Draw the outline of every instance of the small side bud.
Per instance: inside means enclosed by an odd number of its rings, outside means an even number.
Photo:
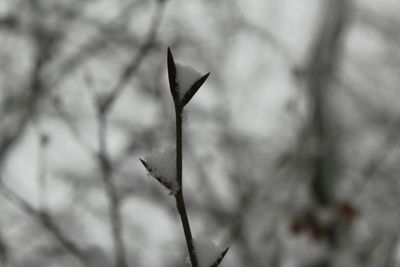
[[[222,262],[225,256],[230,248],[231,247],[227,247],[221,254],[219,257],[210,267],[218,267]]]
[[[149,173],[154,178],[165,187],[171,191],[171,193],[175,195],[179,191],[179,186],[176,177],[175,151],[172,149],[166,151],[154,153],[148,156],[144,159],[139,159],[140,161]]]

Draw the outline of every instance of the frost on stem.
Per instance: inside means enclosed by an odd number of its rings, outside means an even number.
[[[193,241],[199,266],[200,267],[217,267],[222,261],[229,248],[223,250],[215,245],[211,240],[210,240],[195,238]],[[188,258],[187,261],[190,267],[190,262]]]
[[[169,149],[159,152],[155,152],[151,154],[143,159],[139,159],[150,174],[152,176],[163,185],[170,190],[172,194],[176,194],[179,190],[179,186],[176,177],[177,177],[176,166],[176,154],[174,149]]]

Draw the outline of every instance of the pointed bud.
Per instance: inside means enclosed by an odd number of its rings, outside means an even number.
[[[179,186],[176,177],[176,160],[175,151],[172,149],[161,152],[154,153],[148,156],[144,159],[139,159],[143,165],[149,173],[154,178],[168,189],[170,190],[172,194],[176,194],[179,190]]]
[[[171,92],[175,103],[182,107],[184,107],[192,98],[207,79],[210,73],[203,75],[193,68],[193,67],[178,63],[175,63],[170,48],[168,48],[168,52],[167,59],[169,83]]]
[[[199,267],[218,267],[221,263],[227,253],[229,249],[229,247],[224,250],[223,250],[215,245],[211,240],[207,239],[200,239],[196,238],[192,240],[195,248],[197,258],[199,265]]]
[[[225,256],[230,248],[231,247],[227,247],[221,254],[219,257],[210,267],[218,267],[222,262]]]
[[[168,46],[167,57],[167,64],[168,72],[169,84],[171,92],[171,94],[175,103],[176,103],[179,101],[179,97],[178,86],[176,76],[176,69],[174,59],[171,51],[169,47]]]

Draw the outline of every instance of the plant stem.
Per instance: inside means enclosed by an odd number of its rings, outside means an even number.
[[[179,185],[179,189],[176,195],[175,194],[176,203],[178,211],[181,221],[184,233],[188,251],[192,267],[198,267],[198,262],[196,256],[190,225],[187,214],[183,194],[182,169],[182,109],[179,105],[175,105],[176,123],[176,160],[177,180]]]
[[[182,130],[182,109],[178,106],[175,107],[176,123],[176,161],[177,179],[179,187],[179,191],[181,192],[183,191],[182,174],[183,173],[182,168],[183,170],[182,163],[183,159],[182,158],[182,149],[183,145]]]

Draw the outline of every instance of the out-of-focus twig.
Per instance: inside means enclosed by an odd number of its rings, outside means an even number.
[[[29,75],[29,82],[26,89],[27,93],[21,96],[20,106],[21,110],[21,113],[18,117],[18,121],[14,123],[15,127],[5,129],[1,132],[0,139],[0,165],[1,165],[9,151],[12,147],[24,133],[26,127],[30,121],[35,115],[37,111],[37,106],[39,101],[46,91],[47,88],[45,83],[42,78],[42,71],[51,58],[51,52],[55,44],[55,40],[52,41],[44,40],[45,33],[39,29],[35,29],[32,36],[35,46],[35,52],[33,60],[32,68]]]
[[[99,99],[95,99],[98,127],[98,139],[99,145],[98,160],[105,192],[108,200],[108,210],[110,218],[111,236],[113,240],[113,244],[115,259],[115,267],[124,267],[128,266],[126,255],[126,250],[123,235],[123,221],[121,215],[121,199],[117,190],[114,179],[114,171],[113,162],[110,157],[107,144],[108,134],[108,116],[112,106],[122,92],[131,77],[136,73],[156,39],[157,31],[160,25],[165,4],[164,1],[158,1],[157,10],[155,14],[146,39],[139,49],[136,54],[124,69],[119,78],[117,83],[109,94]]]
[[[38,111],[38,103],[47,91],[47,85],[44,79],[43,70],[51,60],[54,55],[54,52],[59,40],[60,36],[54,35],[41,25],[38,21],[41,19],[37,1],[30,1],[29,4],[35,20],[30,29],[30,36],[34,45],[34,51],[33,62],[26,91],[21,97],[20,104],[20,114],[17,121],[14,123],[15,127],[6,131],[2,131],[0,138],[0,169],[2,168],[5,160],[12,148],[24,133],[27,126],[36,115]],[[72,241],[62,231],[57,224],[46,211],[37,209],[21,197],[11,188],[7,186],[0,176],[0,194],[40,224],[44,229],[50,233],[55,240],[80,262],[82,266],[87,266],[84,256],[79,247]]]
[[[108,210],[110,218],[111,232],[111,236],[113,240],[115,259],[115,267],[127,267],[125,246],[123,238],[123,225],[121,215],[121,208],[120,201],[113,177],[114,173],[112,163],[108,153],[107,144],[107,120],[106,115],[99,110],[98,117],[98,127],[99,153],[98,157],[104,189],[106,193],[108,201]]]
[[[50,215],[50,214],[45,211],[38,210],[20,196],[13,190],[5,184],[1,182],[0,187],[0,194],[4,196],[8,200],[28,215],[43,227],[46,231],[50,233],[55,240],[67,251],[73,256],[80,262],[82,266],[89,266],[86,261],[85,255],[79,247],[79,246],[69,239],[65,233],[61,230],[57,224]]]
[[[310,51],[309,57],[306,68],[306,79],[310,104],[310,112],[309,119],[304,128],[305,134],[305,138],[310,138],[315,150],[310,166],[312,175],[311,189],[314,199],[320,204],[325,205],[333,202],[333,186],[336,174],[337,162],[335,149],[336,143],[334,136],[331,132],[332,126],[330,104],[328,101],[330,92],[329,88],[340,63],[340,55],[346,29],[348,25],[351,11],[351,2],[346,0],[335,1],[336,2],[325,1],[323,7],[322,22]]]
[[[102,113],[107,114],[107,112],[124,89],[126,85],[132,77],[137,71],[146,57],[148,53],[153,46],[156,39],[158,30],[160,26],[162,20],[165,7],[167,1],[158,1],[156,12],[153,17],[151,25],[146,38],[144,42],[140,47],[136,53],[136,54],[124,68],[120,75],[117,83],[109,94],[102,100],[101,107]]]

